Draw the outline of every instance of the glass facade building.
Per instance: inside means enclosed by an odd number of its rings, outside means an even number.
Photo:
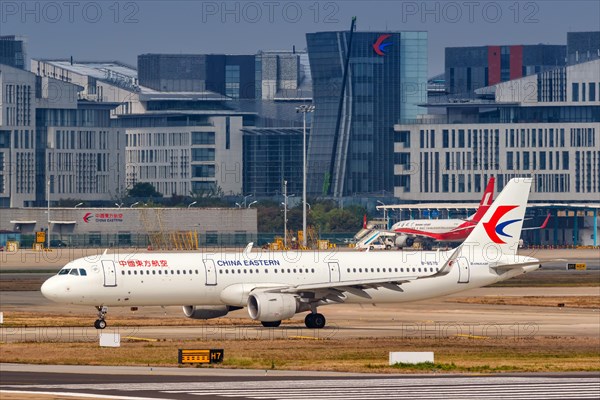
[[[337,32],[322,32],[307,34],[307,42],[313,85],[313,103],[316,107],[308,150],[308,192],[312,195],[330,195],[336,197],[379,192],[392,192],[394,187],[393,148],[394,124],[409,120],[414,120],[421,111],[417,105],[426,101],[427,91],[427,32],[354,32],[350,46],[350,31]],[[349,46],[351,50],[347,78],[343,99],[339,124],[338,119],[345,64]]]

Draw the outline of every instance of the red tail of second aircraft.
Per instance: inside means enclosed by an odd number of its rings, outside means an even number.
[[[475,214],[472,216],[471,221],[476,223],[480,221],[489,208],[493,202],[494,192],[495,179],[492,175],[489,180],[480,202],[479,207]]]

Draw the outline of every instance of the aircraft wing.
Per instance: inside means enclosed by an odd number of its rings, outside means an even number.
[[[394,278],[366,279],[340,282],[326,282],[322,283],[294,285],[278,289],[272,289],[269,291],[278,291],[282,293],[287,293],[302,294],[307,292],[314,293],[316,298],[329,299],[336,301],[333,297],[338,297],[342,301],[341,295],[345,292],[365,298],[371,298],[371,296],[363,290],[371,288],[384,288],[402,292],[400,285],[419,278],[415,276],[410,277]]]
[[[372,298],[364,289],[375,289],[382,288],[402,292],[401,285],[419,279],[426,279],[438,277],[448,274],[455,260],[459,254],[459,249],[455,249],[443,266],[436,272],[429,275],[421,276],[387,277],[388,278],[366,279],[338,282],[327,282],[308,284],[291,285],[264,289],[266,291],[284,293],[297,294],[311,301],[326,301],[343,302],[345,298],[344,293],[348,293],[365,298]]]

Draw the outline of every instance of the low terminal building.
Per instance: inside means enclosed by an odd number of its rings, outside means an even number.
[[[257,210],[253,208],[151,208],[147,207],[129,208],[118,208],[50,208],[50,215],[47,208],[15,208],[3,210],[0,222],[0,231],[20,233],[20,244],[22,248],[31,248],[36,240],[36,232],[49,232],[50,247],[145,247],[161,242],[164,248],[191,248],[189,241],[194,240],[197,246],[242,246],[257,239]]]

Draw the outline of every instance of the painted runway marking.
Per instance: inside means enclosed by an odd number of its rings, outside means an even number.
[[[597,399],[600,392],[600,378],[506,377],[439,377],[432,376],[419,379],[411,378],[355,379],[278,380],[253,381],[211,382],[118,383],[88,384],[23,385],[19,386],[1,385],[0,389],[43,390],[53,389],[65,392],[72,390],[83,391],[87,390],[98,394],[122,392],[123,396],[136,391],[154,391],[159,396],[167,398],[171,395],[183,395],[203,397],[242,398],[269,400],[311,398],[311,400],[352,399],[361,399],[368,398],[372,400],[393,398],[436,399],[481,398],[502,400],[518,398],[539,399]]]

